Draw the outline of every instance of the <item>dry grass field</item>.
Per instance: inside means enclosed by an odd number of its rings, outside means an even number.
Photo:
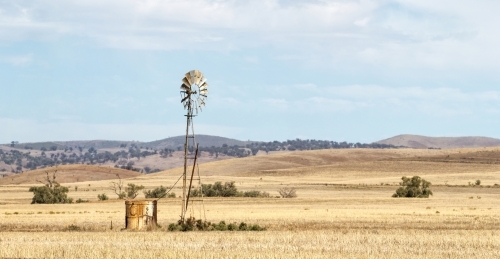
[[[96,181],[112,179],[117,179],[117,174],[122,178],[128,178],[137,176],[142,174],[133,171],[116,168],[108,166],[95,166],[89,165],[75,164],[73,165],[61,165],[56,168],[39,169],[31,171],[0,178],[0,185],[34,184],[44,180],[47,176],[46,172],[48,172],[50,177],[52,177],[54,171],[57,170],[56,181],[60,183],[67,183],[91,181]]]
[[[395,150],[379,150],[361,149],[291,152],[237,159],[231,159],[202,164],[199,169],[204,183],[234,181],[240,191],[257,190],[269,192],[272,198],[206,198],[204,204],[207,221],[243,222],[265,226],[268,230],[259,232],[244,231],[232,232],[169,232],[166,227],[180,218],[180,198],[160,199],[158,206],[158,222],[162,228],[152,231],[124,231],[125,206],[123,200],[118,200],[109,187],[110,180],[64,183],[70,188],[69,197],[89,199],[90,203],[41,205],[30,205],[32,194],[28,192],[29,184],[0,185],[0,258],[276,258],[500,258],[500,188],[494,184],[500,184],[500,148],[479,148],[475,149],[432,150],[399,149]],[[434,195],[428,199],[391,198],[401,177],[418,175],[432,182]],[[125,183],[143,184],[148,189],[161,185],[170,187],[179,177],[181,169],[172,169],[163,172],[124,179]],[[297,188],[298,197],[291,199],[276,198],[279,189],[286,186]],[[96,201],[99,193],[106,193],[112,200]],[[200,219],[200,206],[194,206],[193,216]],[[478,179],[482,180],[480,186],[468,186]],[[180,195],[180,190],[177,186],[173,191]]]

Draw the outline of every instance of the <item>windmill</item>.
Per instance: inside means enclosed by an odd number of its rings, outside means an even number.
[[[194,173],[197,168],[198,147],[195,140],[193,118],[200,112],[201,112],[207,98],[208,90],[208,84],[206,79],[200,71],[196,70],[192,70],[185,74],[182,80],[182,84],[180,88],[181,102],[187,111],[186,117],[187,121],[186,126],[186,132],[184,148],[184,170],[182,178],[183,180],[183,187],[181,221],[184,222],[186,218],[186,212],[187,212]],[[193,164],[191,172],[188,171],[188,160],[193,160],[192,164]],[[193,148],[194,154],[194,156],[190,156],[193,152],[189,152],[190,143]],[[198,171],[198,179],[201,187],[201,181],[199,177],[199,169]],[[187,182],[189,173],[190,173],[189,186]],[[200,190],[200,196],[201,194],[201,189]]]

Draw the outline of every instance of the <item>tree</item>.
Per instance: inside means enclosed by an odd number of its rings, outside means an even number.
[[[120,174],[116,174],[117,178],[118,176],[118,181],[116,182],[113,181],[109,184],[111,184],[111,188],[117,195],[119,199],[121,199],[125,198],[126,194],[126,193],[122,191],[123,185],[123,183],[119,175]]]
[[[295,188],[291,187],[285,187],[283,188],[282,188],[278,191],[282,198],[293,198],[297,197],[296,190]]]
[[[476,180],[475,185],[479,186],[480,184],[481,186],[481,180]]]
[[[400,185],[401,185],[391,197],[397,197],[420,198],[427,198],[431,195],[433,195],[432,191],[429,188],[431,183],[417,176],[410,178],[403,176]]]
[[[137,185],[130,183],[129,183],[126,188],[125,187],[126,193],[128,198],[133,199],[137,197],[139,191],[144,189],[145,187],[141,185]]]
[[[51,178],[48,171],[46,171],[46,177],[45,181],[47,182],[44,186],[38,187],[30,187],[29,191],[34,193],[32,200],[32,204],[43,204],[66,203],[72,203],[72,198],[68,198],[67,195],[68,191],[69,191],[67,187],[64,187],[57,183],[55,179],[56,179],[57,167],[56,167]],[[41,181],[37,180],[39,183],[45,183]]]
[[[134,163],[135,165],[134,161],[129,161],[126,166],[127,171],[128,170],[132,170],[133,168]]]
[[[167,195],[167,190],[165,187],[161,186],[152,190],[144,191],[145,198],[165,198]]]

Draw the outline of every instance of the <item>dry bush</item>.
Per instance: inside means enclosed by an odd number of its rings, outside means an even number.
[[[297,197],[296,190],[295,188],[291,187],[286,187],[279,189],[279,191],[278,191],[282,198],[293,198]]]

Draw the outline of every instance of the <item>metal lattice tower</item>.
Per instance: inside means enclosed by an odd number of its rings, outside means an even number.
[[[195,137],[193,119],[195,117],[205,104],[208,92],[208,84],[206,79],[200,71],[196,70],[189,71],[182,80],[183,83],[180,88],[181,97],[181,101],[187,111],[186,117],[187,121],[186,126],[186,134],[184,148],[184,169],[182,178],[183,180],[182,208],[181,213],[181,222],[185,221],[190,199],[190,193],[193,181],[194,173],[197,172],[197,177],[200,199],[198,199],[204,207],[201,186],[201,179],[199,173],[199,167],[197,166],[198,148]],[[188,164],[192,164],[191,169]],[[191,202],[195,201],[191,198]],[[203,209],[203,216],[205,217]]]

